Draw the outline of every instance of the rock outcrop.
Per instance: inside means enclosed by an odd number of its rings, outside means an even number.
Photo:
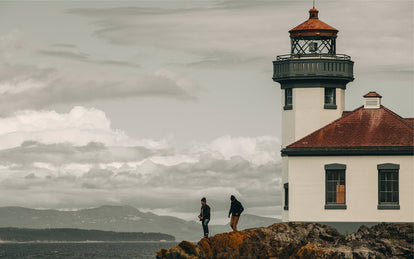
[[[414,224],[398,224],[384,223],[368,228],[363,226],[356,232],[346,236],[342,235],[335,229],[329,226],[312,223],[278,223],[265,228],[253,228],[242,231],[219,234],[209,238],[203,238],[196,245],[190,242],[184,241],[168,250],[164,249],[157,252],[157,258],[162,259],[234,258],[413,258],[414,254],[413,240]]]

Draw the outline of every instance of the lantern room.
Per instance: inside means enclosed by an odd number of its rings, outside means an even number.
[[[291,50],[289,54],[279,55],[273,63],[273,81],[280,83],[282,91],[282,146],[292,143],[341,116],[345,106],[345,91],[348,83],[353,81],[353,67],[354,63],[348,55],[336,53],[336,42],[338,30],[319,20],[317,9],[313,8],[309,10],[309,19],[289,31],[291,42]]]
[[[336,55],[336,39],[338,30],[331,26],[321,21],[318,16],[319,11],[315,8],[309,9],[309,19],[301,24],[297,26],[289,31],[291,40],[291,55],[300,57],[303,56],[326,55]]]
[[[293,88],[313,87],[336,88],[345,89],[348,82],[353,81],[353,63],[350,56],[336,53],[336,42],[338,30],[335,28],[321,21],[318,16],[319,12],[316,8],[309,9],[309,19],[289,31],[291,42],[291,50],[289,54],[279,55],[273,63],[274,67],[273,80],[280,83],[282,89]]]

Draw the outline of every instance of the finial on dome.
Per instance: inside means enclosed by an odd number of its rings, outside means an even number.
[[[318,19],[318,12],[319,12],[315,7],[315,0],[313,0],[313,8],[309,10],[310,15],[309,19]]]
[[[313,6],[313,8],[309,10],[310,15],[309,19],[318,19],[318,13],[319,11],[315,8]]]

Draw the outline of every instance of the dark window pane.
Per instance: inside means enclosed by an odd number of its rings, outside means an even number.
[[[394,171],[394,172],[391,173],[392,177],[392,180],[397,181],[398,181],[398,173]]]
[[[285,105],[292,105],[292,90],[291,88],[287,88],[286,90],[285,88]]]
[[[385,185],[385,187],[384,191],[388,191],[387,192],[391,191],[391,182],[389,181],[384,181]]]
[[[392,201],[398,203],[399,201],[399,192],[394,192],[393,195],[394,200]]]
[[[392,188],[393,191],[398,192],[398,188],[399,190],[398,185],[398,181],[393,181],[392,184],[393,185]]]
[[[344,179],[344,171],[342,170],[334,170],[332,171],[334,176],[333,176],[335,180],[339,180]]]
[[[335,202],[336,198],[335,192],[328,192],[327,195],[327,202],[331,203]]]
[[[380,191],[385,191],[386,185],[385,186],[385,181],[380,181]]]
[[[386,202],[392,202],[392,193],[391,192],[387,192],[386,195]]]
[[[340,171],[342,172],[339,172],[339,178],[341,181],[342,182],[346,181],[345,180],[345,175],[344,171]]]
[[[328,182],[327,187],[327,191],[330,192],[335,192],[335,186],[337,185],[331,182]]]
[[[337,89],[333,88],[325,88],[325,104],[334,104],[336,103],[335,96],[335,90]]]
[[[385,192],[380,192],[380,202],[385,202]]]

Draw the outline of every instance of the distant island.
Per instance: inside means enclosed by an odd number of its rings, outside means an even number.
[[[171,235],[160,233],[129,232],[119,232],[95,230],[88,230],[69,228],[36,229],[22,228],[0,228],[0,241],[15,242],[30,242],[34,241],[38,242],[65,241],[75,242],[90,241],[119,241],[175,241],[175,237]]]
[[[175,237],[177,241],[186,240],[194,241],[199,240],[202,235],[202,228],[197,218],[199,208],[195,208],[194,216],[194,220],[188,221],[178,218],[170,216],[160,216],[150,212],[143,212],[132,206],[112,206],[106,205],[95,208],[81,209],[74,211],[63,211],[48,209],[35,209],[19,207],[0,207],[0,228],[10,228],[51,229],[60,229],[65,228],[90,230],[90,229],[106,231],[125,232],[164,233]],[[248,228],[259,227],[265,227],[275,223],[280,222],[280,219],[263,217],[254,215],[249,215],[247,211],[239,221],[240,230]],[[212,235],[230,231],[231,229],[229,225],[216,225],[216,218],[213,218],[210,224],[210,231]]]

